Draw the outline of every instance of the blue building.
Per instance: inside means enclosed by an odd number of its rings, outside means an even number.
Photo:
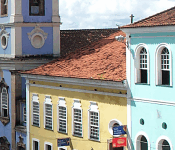
[[[129,135],[128,136],[128,148],[134,150],[172,150],[175,146],[175,133],[174,126],[175,120],[172,118],[175,113],[175,98],[174,94],[175,88],[175,78],[174,74],[175,66],[175,61],[172,60],[175,56],[175,7],[172,8],[164,11],[154,15],[147,18],[125,26],[121,27],[126,34],[127,44],[126,56],[127,62],[127,70],[128,92],[127,108],[128,112],[127,114],[128,120],[127,119]]]
[[[26,129],[29,125],[26,125],[26,114],[27,110],[25,101],[26,101],[25,79],[20,77],[19,71],[28,70],[36,67],[48,62],[56,57],[60,56],[60,22],[58,0],[24,0],[26,1],[18,0],[1,0],[0,7],[0,40],[1,44],[0,49],[0,104],[0,149],[11,150],[22,150],[26,149],[26,144],[30,140],[26,138],[27,136]]]

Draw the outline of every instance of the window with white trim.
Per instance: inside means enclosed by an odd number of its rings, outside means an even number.
[[[147,83],[147,65],[148,67],[147,62],[147,52],[145,48],[141,48],[143,49],[140,51],[140,74],[141,78],[140,76],[141,82],[142,83]]]
[[[7,89],[4,87],[3,86],[1,93],[1,116],[4,117],[8,117],[8,96]]]
[[[59,97],[58,106],[58,132],[65,133],[67,133],[67,109],[66,105],[65,98],[61,97]]]
[[[39,140],[34,138],[32,140],[32,150],[39,150]]]
[[[29,15],[32,16],[44,16],[45,14],[45,0],[30,0],[29,3]]]
[[[26,107],[23,107],[23,122],[27,123],[26,122]]]
[[[74,99],[74,101],[72,109],[72,133],[74,136],[78,136],[80,137],[84,136],[82,134],[82,112],[80,100],[76,99]]]
[[[148,46],[147,48],[146,44],[140,44],[136,47],[135,56],[135,65],[134,63],[135,69],[135,83],[142,83],[149,84],[149,59]]]
[[[162,85],[169,85],[170,83],[170,72],[169,57],[169,52],[167,48],[164,48],[161,53],[161,63],[162,77]]]
[[[49,96],[45,96],[44,112],[44,125],[46,129],[53,130],[53,118],[52,120],[53,116],[53,112],[52,107],[51,97]]]
[[[167,44],[160,44],[157,49],[156,52],[156,84],[159,85],[168,85],[172,86],[172,58],[170,48]]]
[[[46,142],[44,144],[44,150],[53,150],[53,148],[52,143]]]
[[[93,140],[100,141],[99,130],[99,114],[98,107],[96,102],[90,102],[90,108],[88,112],[89,114],[89,139]]]
[[[39,101],[38,94],[33,94],[32,99],[32,125],[39,127],[40,125],[40,112]]]

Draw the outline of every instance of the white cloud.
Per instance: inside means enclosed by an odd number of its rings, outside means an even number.
[[[59,1],[61,21],[64,23],[61,25],[61,29],[79,29],[100,28],[115,28],[117,24],[122,25],[130,23],[130,18],[128,17],[132,14],[134,14],[134,20],[136,21],[147,17],[154,14],[170,8],[174,6],[175,6],[175,1],[173,0],[96,0],[92,1],[88,0],[60,0],[61,1]]]

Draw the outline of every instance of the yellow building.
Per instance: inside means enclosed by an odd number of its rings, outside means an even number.
[[[34,150],[107,150],[111,150],[111,143],[113,136],[113,132],[112,127],[115,125],[127,125],[127,101],[126,97],[127,93],[125,79],[125,46],[112,39],[117,35],[122,33],[118,32],[105,39],[109,41],[102,45],[104,39],[100,40],[97,45],[93,45],[95,52],[88,51],[93,47],[88,47],[80,53],[70,54],[66,58],[57,60],[29,71],[23,73],[22,76],[26,78],[26,87],[27,91],[26,95],[27,115],[27,149]],[[106,55],[111,57],[110,59],[106,59]],[[115,45],[120,45],[119,48]],[[116,56],[118,52],[120,55]]]

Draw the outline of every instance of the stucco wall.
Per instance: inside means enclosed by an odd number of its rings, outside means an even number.
[[[32,97],[32,93],[37,93],[39,97],[40,107],[40,127],[30,126],[30,141],[34,138],[39,139],[40,141],[40,149],[44,149],[44,142],[48,142],[53,143],[54,150],[58,149],[57,144],[57,139],[59,138],[63,138],[70,137],[71,139],[72,148],[74,149],[81,150],[88,150],[92,148],[95,150],[95,149],[106,150],[107,148],[107,139],[113,138],[112,137],[108,130],[108,125],[111,119],[116,119],[122,122],[122,124],[126,125],[127,121],[126,117],[127,113],[127,111],[126,104],[127,106],[126,98],[110,96],[101,95],[95,94],[81,93],[77,92],[65,91],[53,89],[33,87],[30,87],[30,114],[28,115],[31,115],[31,101]],[[88,110],[90,105],[90,101],[92,101],[97,102],[99,110],[100,122],[100,142],[89,140],[88,139]],[[79,138],[74,136],[72,136],[72,113],[73,99],[80,99],[81,103],[83,112],[82,111],[83,129],[83,138]],[[67,107],[68,124],[67,131],[68,129],[68,134],[63,134],[58,132],[57,129],[57,113],[58,97],[65,97],[65,99]],[[45,95],[51,95],[53,106],[53,131],[48,130],[44,129],[44,126],[43,121],[44,123],[43,111],[44,105]],[[35,81],[35,85],[39,83]],[[31,116],[29,116],[30,120],[31,122]],[[49,83],[53,85],[55,84],[53,83]],[[75,86],[69,86],[73,88]],[[29,146],[32,146],[32,141],[31,145]],[[100,89],[99,87],[98,92]]]

